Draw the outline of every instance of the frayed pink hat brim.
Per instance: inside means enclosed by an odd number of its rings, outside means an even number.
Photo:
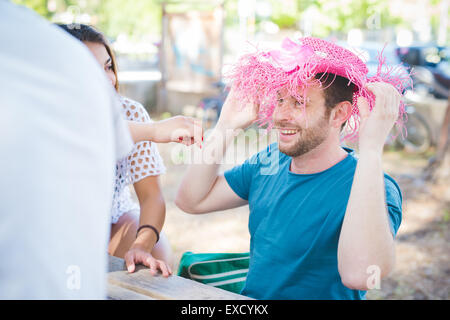
[[[287,90],[288,94],[299,101],[304,98],[308,87],[313,83],[321,83],[314,77],[320,73],[329,73],[347,78],[349,82],[355,84],[352,113],[348,120],[345,140],[353,140],[357,138],[359,126],[359,110],[357,104],[359,97],[368,99],[370,111],[374,108],[375,97],[366,87],[366,83],[377,82],[387,82],[396,88],[400,94],[404,94],[405,89],[412,86],[412,81],[409,73],[401,65],[390,67],[386,65],[386,61],[381,51],[378,58],[379,62],[376,75],[372,77],[367,77],[368,70],[364,62],[356,55],[350,51],[335,44],[318,38],[307,37],[299,39],[298,43],[287,38],[283,42],[280,50],[263,51],[257,50],[252,53],[241,56],[237,63],[233,65],[225,76],[233,86],[237,99],[246,102],[255,102],[260,104],[258,122],[260,126],[267,125],[270,130],[273,126],[272,115],[278,102],[278,94],[281,89]],[[406,119],[405,103],[402,101],[399,106],[399,116],[397,123],[403,133]]]

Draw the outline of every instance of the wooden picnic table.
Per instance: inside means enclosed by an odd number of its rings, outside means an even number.
[[[252,300],[251,298],[237,294],[218,288],[202,284],[198,282],[173,275],[165,279],[160,273],[154,276],[150,273],[149,269],[143,266],[136,266],[136,271],[133,273],[127,273],[124,260],[113,256],[109,256],[108,279],[107,298],[111,300]]]

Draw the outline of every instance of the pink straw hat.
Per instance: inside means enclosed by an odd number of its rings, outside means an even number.
[[[346,78],[355,85],[352,113],[347,124],[347,133],[344,139],[352,140],[357,137],[359,122],[359,111],[357,105],[358,98],[363,97],[367,99],[371,111],[374,105],[374,95],[364,86],[369,82],[387,82],[394,86],[400,94],[404,94],[405,89],[412,86],[412,81],[409,73],[399,65],[392,67],[387,66],[381,52],[378,57],[379,63],[376,75],[371,77],[367,77],[368,69],[364,62],[354,53],[329,41],[311,37],[304,37],[295,42],[286,37],[279,50],[261,51],[243,55],[225,76],[233,86],[238,99],[247,102],[253,101],[260,104],[258,124],[263,125],[267,124],[269,129],[273,127],[272,116],[278,100],[278,94],[282,88],[287,90],[288,94],[300,101],[307,98],[307,86],[314,82],[320,83],[320,79],[315,78],[317,74],[325,73]],[[399,118],[396,124],[403,129],[404,118],[406,118],[404,101],[399,104]]]

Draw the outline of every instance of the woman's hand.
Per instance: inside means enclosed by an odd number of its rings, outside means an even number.
[[[172,270],[164,261],[155,259],[152,255],[143,249],[138,247],[132,247],[124,256],[128,272],[133,273],[135,270],[135,264],[142,264],[150,268],[151,275],[155,275],[159,269],[162,273],[163,277],[167,277],[172,275]]]
[[[175,116],[164,120],[156,121],[152,123],[143,123],[131,121],[128,121],[128,125],[132,138],[135,143],[142,141],[150,141],[158,143],[162,143],[175,142],[187,145],[197,144],[201,148],[203,137],[203,130],[201,120],[190,117],[182,116]]]
[[[203,134],[202,124],[200,120],[194,118],[182,116],[175,116],[170,118],[153,123],[154,127],[154,142],[166,143],[169,142],[175,142],[182,143],[186,145],[196,144],[200,147],[202,142]]]

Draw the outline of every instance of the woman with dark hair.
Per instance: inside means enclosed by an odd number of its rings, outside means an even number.
[[[165,167],[154,142],[146,141],[139,141],[125,158],[118,162],[116,168],[116,181],[112,207],[111,230],[108,253],[125,259],[129,272],[134,272],[136,262],[149,266],[153,275],[159,268],[165,277],[171,275],[171,251],[169,243],[164,233],[158,234],[163,226],[165,218],[165,203],[159,181],[159,175],[165,172]],[[103,34],[90,26],[79,24],[72,29],[72,25],[57,25],[84,43],[104,70],[114,88],[118,91],[119,85],[117,77],[117,68],[114,53]],[[124,119],[129,121],[131,133],[135,141],[144,139],[137,139],[133,131],[139,129],[134,122],[153,123],[145,109],[140,103],[119,95],[123,110]],[[129,184],[133,185],[139,204],[132,200],[129,188]],[[166,131],[167,137],[174,126],[169,125]],[[188,138],[187,144],[193,144],[194,138]],[[156,142],[169,142],[170,140],[161,139]],[[183,116],[179,120],[183,121]]]
[[[103,34],[92,27],[87,25],[81,24],[72,25],[62,24],[56,24],[61,28],[85,44],[98,60],[98,59],[105,49],[108,57],[102,66],[104,67],[107,75],[117,92],[119,91],[119,84],[117,80],[117,68],[115,56],[108,42]]]

